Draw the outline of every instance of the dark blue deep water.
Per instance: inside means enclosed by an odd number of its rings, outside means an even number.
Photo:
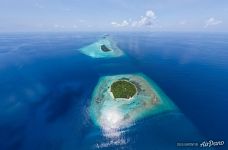
[[[94,59],[80,53],[78,49],[99,39],[104,33],[17,33],[13,34],[0,34],[0,150],[56,150],[101,149],[184,149],[176,146],[177,142],[201,142],[210,140],[217,141],[225,141],[225,145],[216,149],[226,149],[228,138],[228,49],[228,34],[216,33],[111,33],[112,38],[117,42],[119,47],[125,52],[125,56],[118,58]],[[104,137],[101,130],[95,127],[88,114],[88,108],[93,90],[100,76],[128,73],[139,73],[145,74],[158,84],[161,88],[179,108],[182,114],[164,114],[159,117],[147,117],[125,131],[125,135],[119,139],[112,139]],[[198,132],[203,138],[199,139],[190,133],[184,122],[181,118],[185,118]]]

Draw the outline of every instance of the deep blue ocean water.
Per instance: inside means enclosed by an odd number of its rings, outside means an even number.
[[[125,52],[125,56],[118,58],[95,59],[79,53],[78,49],[99,39],[104,33],[12,33],[8,34],[0,34],[0,150],[61,150],[92,149],[181,149],[176,146],[176,142],[200,142],[209,140],[218,141],[224,140],[226,145],[217,148],[226,149],[228,138],[228,58],[228,34],[218,33],[110,33],[111,37],[117,42],[119,47]],[[143,73],[155,81],[177,106],[181,113],[172,113],[149,117],[138,122],[130,128],[124,131],[124,135],[119,138],[106,138],[100,129],[95,127],[88,114],[88,108],[93,90],[101,76],[128,73]],[[196,137],[195,134],[200,134],[201,138]]]

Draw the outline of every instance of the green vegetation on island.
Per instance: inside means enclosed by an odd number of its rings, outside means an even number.
[[[115,82],[111,85],[111,91],[115,99],[116,98],[124,98],[128,99],[132,97],[136,94],[137,90],[134,84],[128,81],[124,80],[120,80]]]
[[[105,52],[108,52],[112,50],[110,49],[106,46],[105,45],[101,45],[101,50]]]

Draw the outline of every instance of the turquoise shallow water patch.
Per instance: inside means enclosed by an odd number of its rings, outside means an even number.
[[[123,55],[124,54],[121,49],[118,48],[115,42],[110,39],[111,38],[105,37],[100,40],[96,42],[84,47],[79,49],[80,52],[91,57],[96,58],[114,57],[118,57]]]

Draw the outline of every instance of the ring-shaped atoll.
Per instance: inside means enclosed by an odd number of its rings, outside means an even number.
[[[124,54],[122,50],[118,48],[116,43],[110,38],[106,36],[96,42],[93,43],[84,47],[80,48],[79,51],[84,54],[91,57],[96,58],[103,58],[108,57],[106,58],[113,57],[118,57],[123,55]]]
[[[90,114],[93,121],[96,125],[104,129],[112,129],[124,127],[128,126],[129,124],[147,116],[153,115],[177,109],[175,105],[172,102],[156,84],[146,76],[143,74],[124,74],[122,75],[107,76],[101,77],[98,83],[93,92],[91,104],[89,108]]]

